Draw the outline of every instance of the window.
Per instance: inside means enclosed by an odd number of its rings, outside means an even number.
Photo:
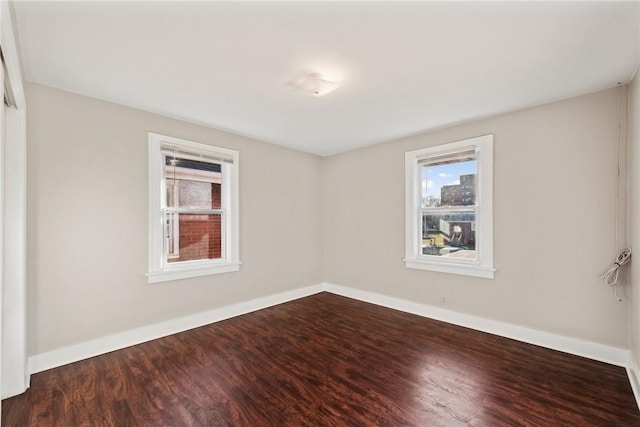
[[[492,219],[492,155],[493,135],[483,136],[405,153],[405,231],[405,267],[489,278],[493,278]]]
[[[149,133],[149,232],[150,238],[148,279],[151,283],[235,271],[239,271],[238,178],[239,155],[237,151]]]

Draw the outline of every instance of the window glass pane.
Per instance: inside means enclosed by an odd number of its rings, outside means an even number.
[[[221,185],[216,183],[212,183],[196,181],[166,179],[167,197],[167,207],[199,209],[221,209]]]
[[[467,212],[444,213],[423,212],[422,217],[422,233],[421,254],[453,258],[476,259],[476,231],[475,223],[476,215],[475,211],[465,211]]]
[[[444,164],[432,165],[425,165],[421,167],[422,199],[422,207],[461,206],[465,206],[476,205],[476,192],[477,160],[466,160],[464,161],[455,161]]]
[[[165,159],[165,171],[167,194],[166,202],[168,207],[174,207],[200,209],[221,209],[221,164],[180,158],[167,155]]]
[[[166,213],[165,220],[167,227],[166,249],[167,259],[168,263],[197,260],[216,259],[222,258],[222,214],[206,214]]]

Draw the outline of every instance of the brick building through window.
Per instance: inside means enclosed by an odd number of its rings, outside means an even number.
[[[465,206],[474,205],[476,202],[476,187],[475,182],[476,178],[476,174],[467,174],[459,176],[459,184],[447,185],[441,187],[441,206]]]
[[[206,211],[221,209],[221,176],[219,164],[167,156],[165,168],[167,199],[167,207],[180,208],[181,212],[168,213],[166,217],[166,238],[165,243],[168,263],[208,259],[217,259],[222,258],[222,213]]]

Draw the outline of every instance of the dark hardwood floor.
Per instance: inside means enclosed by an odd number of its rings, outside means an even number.
[[[329,294],[324,293],[36,374],[27,393],[2,401],[2,426],[436,426],[627,426],[640,424],[640,417],[625,369]]]

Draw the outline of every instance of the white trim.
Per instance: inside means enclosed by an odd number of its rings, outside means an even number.
[[[4,231],[2,256],[4,264],[4,271],[0,266],[0,286],[3,290],[2,302],[2,331],[0,335],[2,352],[1,397],[7,398],[24,392],[29,387],[30,378],[27,367],[27,343],[26,294],[27,275],[26,271],[26,167],[26,98],[24,92],[19,49],[15,35],[11,2],[3,1],[0,7],[1,25],[1,38],[0,43],[7,70],[8,79],[16,108],[3,107],[4,113],[3,131],[4,161],[0,170],[3,174],[4,184],[2,191],[4,205],[2,227]]]
[[[219,274],[239,271],[240,263],[222,263],[219,265],[211,266],[200,268],[191,268],[180,270],[169,270],[158,272],[147,273],[148,283],[156,283],[189,278],[198,277],[215,274]]]
[[[2,51],[4,56],[15,103],[18,110],[24,110],[26,107],[26,98],[23,83],[23,75],[21,67],[21,59],[19,54],[19,50],[15,35],[12,11],[13,6],[7,1],[3,1],[2,4]]]
[[[137,328],[86,342],[54,350],[29,357],[29,373],[35,373],[138,344],[262,309],[325,291],[331,293],[425,317],[485,332],[591,359],[627,368],[634,393],[639,403],[638,392],[640,386],[637,382],[637,370],[631,361],[629,350],[541,331],[425,305],[370,292],[328,283],[322,283],[227,306],[212,310]]]
[[[6,309],[4,290],[6,282],[5,277],[5,253],[4,235],[6,226],[5,215],[5,196],[6,192],[5,175],[7,160],[5,154],[6,140],[5,133],[5,107],[3,102],[0,108],[0,355],[1,365],[4,366],[5,355],[6,351],[5,347],[9,347],[4,342],[6,339],[5,325],[9,323],[4,320]],[[5,7],[0,7],[0,20],[2,27],[4,27],[6,12]],[[4,389],[5,378],[4,369],[0,368],[0,384]],[[0,71],[0,87],[4,89],[4,66]]]
[[[405,300],[365,291],[333,284],[326,283],[323,288],[328,292],[417,315],[473,329],[563,352],[584,357],[622,367],[627,367],[630,352],[628,350],[589,341],[564,336],[470,315],[412,302]]]
[[[319,284],[234,304],[216,309],[133,329],[82,343],[69,346],[32,356],[29,359],[29,370],[32,374],[110,352],[152,340],[259,310],[315,294],[323,291],[323,285]]]
[[[640,409],[640,383],[638,375],[640,374],[640,371],[637,366],[631,354],[630,356],[626,368],[627,373],[638,408]]]
[[[454,274],[486,278],[493,278],[494,276],[495,269],[485,269],[476,265],[471,265],[447,263],[431,262],[426,263],[418,260],[405,260],[405,267],[410,268],[419,269]]]
[[[486,278],[493,278],[495,270],[493,266],[493,221],[492,217],[493,197],[493,135],[490,134],[454,142],[405,152],[405,267],[426,270]],[[477,260],[456,259],[452,258],[446,259],[435,256],[423,255],[421,249],[421,220],[422,203],[420,166],[424,159],[455,154],[472,148],[476,153],[477,167],[477,192],[476,221]],[[459,209],[456,207],[449,210]]]

